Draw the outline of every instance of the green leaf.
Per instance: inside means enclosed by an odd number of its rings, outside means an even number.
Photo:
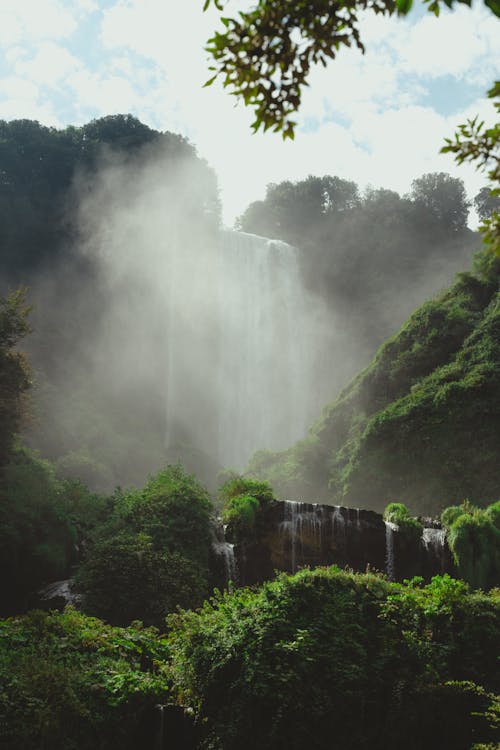
[[[500,17],[500,0],[485,0],[485,5],[498,17]]]
[[[203,88],[211,86],[217,77],[217,74],[215,75],[209,79],[203,84]]]
[[[410,10],[412,6],[412,0],[396,0],[396,6],[399,14],[402,15],[406,15]]]

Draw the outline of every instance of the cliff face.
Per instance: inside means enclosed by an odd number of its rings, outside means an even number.
[[[437,528],[424,528],[422,539],[409,539],[395,526],[385,523],[381,515],[371,511],[306,503],[275,502],[262,511],[258,532],[248,538],[239,539],[234,548],[237,585],[249,585],[271,579],[277,570],[292,573],[303,567],[325,566],[335,564],[342,568],[347,567],[363,572],[368,569],[386,572],[389,578],[399,581],[418,574],[429,580],[434,575],[453,571],[453,565],[443,531]],[[227,529],[227,539],[231,541],[231,528]]]
[[[500,411],[500,300],[499,296],[500,258],[488,258],[476,274],[461,274],[453,287],[415,312],[398,334],[380,348],[370,365],[351,382],[334,403],[327,405],[305,439],[285,451],[277,453],[261,452],[255,455],[249,467],[249,473],[270,482],[280,497],[316,498],[323,502],[368,507],[381,511],[389,501],[402,501],[415,513],[434,515],[447,505],[457,504],[467,497],[478,506],[495,500],[500,490],[500,463],[498,459],[498,415]]]

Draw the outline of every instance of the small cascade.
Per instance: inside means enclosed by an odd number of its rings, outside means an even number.
[[[362,529],[360,514],[360,509],[358,508],[355,509],[356,513],[356,529],[359,535],[360,532],[361,534],[361,527]]]
[[[64,605],[70,605],[77,606],[81,600],[81,595],[76,592],[73,587],[74,579],[67,579],[50,583],[38,591],[38,596],[41,602],[51,602],[56,600],[60,600],[64,602]]]
[[[398,530],[398,526],[390,522],[385,521],[386,556],[385,561],[387,577],[389,581],[395,581],[395,565],[394,542],[394,532]]]
[[[300,555],[302,561],[304,554],[304,533],[306,532],[312,536],[320,549],[321,543],[322,529],[324,522],[321,507],[300,502],[284,501],[284,519],[280,525],[280,533],[283,538],[285,544],[288,539],[290,542],[290,554],[291,572],[294,573],[297,569],[297,547],[300,546]]]
[[[424,528],[422,535],[422,542],[427,554],[439,564],[443,573],[446,565],[445,557],[446,547],[446,533],[444,529],[440,528]]]
[[[234,548],[234,544],[228,542],[225,538],[226,526],[219,524],[215,531],[216,538],[212,542],[212,548],[216,557],[221,560],[224,572],[224,576],[225,584],[237,583],[237,566]]]
[[[162,704],[157,704],[156,708],[159,713],[159,724],[158,733],[156,737],[155,744],[155,750],[163,750],[164,746],[165,736],[165,712],[166,706]]]
[[[338,539],[345,552],[347,549],[347,526],[349,522],[347,518],[347,522],[342,513],[340,506],[334,506],[333,519],[332,517],[333,531],[334,539]]]
[[[356,547],[361,533],[361,522],[358,510],[356,520],[350,517],[348,510],[339,506],[330,506],[288,501],[283,501],[283,519],[279,525],[279,533],[282,540],[283,557],[288,561],[287,568],[294,572],[302,565],[322,565],[335,563],[348,565],[347,554],[348,546]]]

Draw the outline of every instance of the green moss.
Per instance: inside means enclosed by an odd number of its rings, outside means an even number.
[[[220,487],[219,494],[224,504],[223,511],[223,522],[229,525],[229,535],[235,542],[248,541],[258,534],[260,517],[262,512],[275,498],[271,487],[268,482],[260,481],[253,478],[234,474]]]

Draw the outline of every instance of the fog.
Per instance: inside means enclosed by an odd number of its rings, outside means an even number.
[[[339,255],[339,266],[325,268],[325,273],[347,279],[345,287],[339,284],[335,296],[310,282],[311,260],[303,251],[282,242],[220,227],[215,174],[191,151],[168,150],[159,141],[142,147],[131,155],[103,150],[98,171],[79,172],[67,201],[67,213],[72,227],[69,260],[36,282],[33,291],[35,333],[30,344],[33,362],[44,362],[35,372],[35,412],[29,441],[55,462],[62,476],[78,476],[97,489],[140,483],[167,463],[179,461],[214,490],[221,468],[243,469],[254,451],[283,449],[306,435],[308,427],[357,370],[366,365],[382,339],[394,332],[418,303],[452,279],[453,272],[465,266],[461,256],[446,262],[435,252],[417,274],[397,268],[398,288],[388,288],[386,297],[360,305],[355,282],[377,272],[377,258],[351,269],[341,265],[355,256]],[[357,227],[348,229],[351,245]]]
[[[220,468],[242,469],[257,449],[282,449],[303,436],[324,403],[335,395],[332,315],[322,299],[305,288],[301,276],[298,250],[284,243],[220,228],[215,205],[198,160],[174,158],[157,146],[148,146],[130,159],[105,151],[98,173],[79,173],[70,202],[76,219],[77,253],[89,270],[65,280],[64,271],[38,282],[34,297],[37,309],[52,308],[74,333],[51,337],[57,353],[49,387],[39,375],[37,399],[46,407],[38,422],[48,419],[51,427],[34,439],[52,456],[59,456],[58,467],[62,473],[79,474],[93,485],[112,487],[113,483],[141,483],[148,474],[177,459],[213,486]]]

